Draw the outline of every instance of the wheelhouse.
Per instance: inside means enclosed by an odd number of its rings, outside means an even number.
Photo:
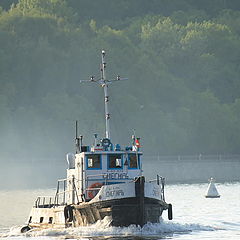
[[[122,150],[118,143],[113,151],[113,146],[109,141],[107,146],[97,144],[91,147],[85,146],[80,147],[81,151],[73,155],[68,155],[68,163],[67,178],[71,180],[68,181],[68,192],[71,192],[69,188],[73,188],[75,186],[74,190],[79,199],[83,199],[85,201],[90,201],[97,193],[101,186],[106,185],[130,182],[142,174],[142,168],[141,157],[142,153],[138,151],[140,149],[128,147]],[[68,194],[68,203],[76,201],[76,197],[73,199],[74,194]]]

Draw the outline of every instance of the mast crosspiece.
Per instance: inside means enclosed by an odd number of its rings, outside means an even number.
[[[117,77],[118,78],[110,80],[106,79],[106,66],[105,57],[106,53],[105,50],[102,50],[101,55],[101,62],[100,71],[101,75],[100,79],[95,80],[95,76],[91,76],[89,80],[80,80],[80,83],[85,82],[90,82],[99,83],[102,88],[103,86],[104,91],[104,95],[105,113],[105,126],[106,124],[105,137],[108,139],[110,139],[110,115],[111,117],[109,110],[109,102],[108,87],[109,83],[122,80],[127,80],[127,78],[121,78],[118,74]]]

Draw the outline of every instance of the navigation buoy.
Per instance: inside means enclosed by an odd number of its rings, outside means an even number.
[[[206,193],[205,197],[208,198],[219,198],[220,196],[218,192],[214,183],[214,179],[212,178],[210,178],[209,181],[210,182],[207,190]]]

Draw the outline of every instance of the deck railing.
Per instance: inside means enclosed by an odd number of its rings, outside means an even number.
[[[149,182],[157,182],[158,185],[162,184],[161,185],[161,196],[163,201],[165,201],[165,195],[164,191],[165,183],[165,178],[158,175],[157,175],[156,179],[149,180]]]
[[[67,204],[67,194],[71,193],[72,202],[76,202],[79,203],[79,197],[76,186],[76,183],[80,181],[73,177],[69,178],[63,179],[58,180],[57,186],[57,190],[54,198],[49,196],[39,196],[35,202],[35,207],[39,208],[43,208],[68,205]],[[107,179],[107,174],[97,174],[93,175],[89,175],[86,177],[85,184],[86,187],[84,192],[81,197],[82,197],[82,201],[89,199],[89,192],[93,192],[93,195],[96,195],[99,190],[101,189],[102,185],[106,185],[111,184],[111,179]],[[162,176],[157,175],[156,179],[149,180],[148,182],[157,182],[158,185],[161,185],[161,195],[163,200],[165,199],[164,192],[165,178],[161,177]],[[117,179],[118,182],[135,181],[134,179]],[[94,185],[91,187],[90,183],[92,182],[96,183],[98,181],[101,183],[98,185]],[[67,181],[72,185],[71,189],[67,189]],[[99,180],[100,176],[102,179],[102,181]]]
[[[73,200],[75,197],[78,203],[79,201],[79,200],[75,183],[75,178],[69,178],[65,179],[62,179],[58,180],[57,186],[57,190],[55,196],[56,197],[44,196],[38,196],[35,202],[35,207],[40,208],[54,207],[56,206],[67,205],[67,193],[71,193]],[[70,181],[72,185],[72,189],[67,190],[67,181]]]
[[[43,207],[43,208],[46,207],[46,208],[49,207],[55,206],[54,205],[53,197],[51,196],[41,196],[37,197],[37,198],[35,202],[35,206],[36,208]]]

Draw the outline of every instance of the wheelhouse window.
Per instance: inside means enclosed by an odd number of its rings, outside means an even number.
[[[139,167],[140,163],[140,156],[136,154],[129,154],[128,159],[129,164],[129,168],[139,168],[140,166]]]
[[[122,161],[122,155],[120,154],[109,154],[108,157],[108,168],[111,169],[119,169],[120,167],[120,170],[123,166]]]
[[[101,169],[101,156],[98,154],[90,154],[92,155],[87,155],[87,168],[90,169]]]

